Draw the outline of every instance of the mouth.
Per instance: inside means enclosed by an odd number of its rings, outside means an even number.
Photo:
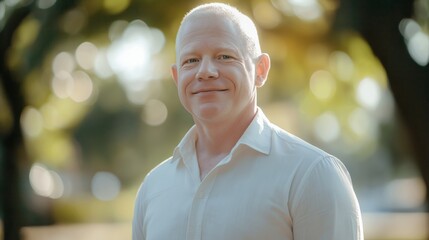
[[[192,92],[192,94],[208,93],[224,92],[228,90],[229,89],[203,89],[199,90]]]

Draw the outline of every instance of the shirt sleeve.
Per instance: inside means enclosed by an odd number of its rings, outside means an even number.
[[[327,156],[313,164],[304,175],[297,192],[294,207],[291,211],[293,219],[293,228],[294,240],[316,239],[323,240],[364,240],[361,216],[359,205],[355,195],[349,174],[344,165],[337,159],[331,156]]]
[[[144,211],[142,199],[143,191],[143,184],[142,184],[137,193],[137,194],[134,206],[134,210],[132,226],[132,240],[144,240],[145,238],[143,227]]]

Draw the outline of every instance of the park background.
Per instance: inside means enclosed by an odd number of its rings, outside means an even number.
[[[0,2],[0,204],[0,234],[6,239],[129,239],[134,200],[137,189],[148,171],[172,154],[175,146],[193,123],[187,112],[181,107],[169,70],[175,60],[174,38],[182,17],[190,8],[208,1],[184,0],[4,0]],[[225,2],[237,7],[254,19],[258,29],[263,50],[271,55],[272,67],[266,85],[259,90],[259,104],[269,118],[281,127],[340,158],[348,168],[363,212],[366,239],[428,239],[429,127],[429,0],[230,0]]]

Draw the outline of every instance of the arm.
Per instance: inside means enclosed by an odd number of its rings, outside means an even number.
[[[294,207],[291,211],[293,219],[294,240],[314,239],[327,240],[363,240],[363,233],[361,215],[359,205],[355,195],[349,174],[344,166],[338,159],[328,156],[312,164],[301,181],[297,194],[294,200]]]

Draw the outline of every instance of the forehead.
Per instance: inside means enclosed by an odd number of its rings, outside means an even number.
[[[244,39],[242,35],[234,22],[226,18],[212,14],[203,16],[202,14],[194,16],[190,16],[187,20],[183,22],[179,30],[176,40],[176,48],[178,52],[184,47],[192,43],[211,42],[214,44],[221,45],[226,44],[224,45],[235,44],[240,46],[244,44]]]

